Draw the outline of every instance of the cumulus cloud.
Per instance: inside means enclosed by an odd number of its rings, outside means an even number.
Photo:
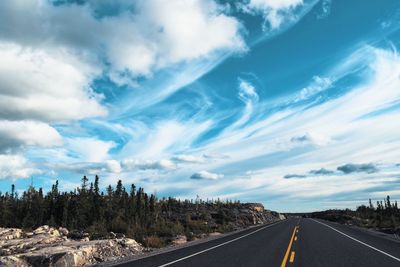
[[[38,48],[28,48],[16,43],[6,43],[0,41],[0,93],[0,118],[11,120],[24,120],[28,119],[39,120],[49,122],[55,122],[73,120],[77,120],[89,117],[107,115],[107,110],[100,103],[101,95],[94,93],[89,86],[92,76],[96,74],[97,70],[81,62],[73,55],[65,53],[61,51],[53,52]]]
[[[5,152],[10,151],[21,148],[27,146],[34,146],[47,147],[58,146],[63,144],[62,138],[57,130],[45,123],[33,121],[16,121],[0,120],[0,152]]]
[[[376,165],[372,163],[362,164],[354,164],[350,163],[337,167],[338,172],[339,171],[341,171],[346,174],[354,173],[359,172],[374,173],[378,171],[378,169]]]
[[[127,170],[151,170],[170,171],[174,170],[177,168],[176,163],[170,160],[165,159],[159,160],[146,160],[142,161],[135,159],[126,159],[122,161],[122,167]]]
[[[335,173],[334,171],[323,168],[316,170],[312,170],[309,172],[310,174],[319,175],[330,175]]]
[[[219,174],[210,172],[204,170],[193,174],[190,178],[192,179],[199,180],[217,180],[223,178],[224,176],[223,174]]]
[[[23,44],[39,46],[45,40],[47,48],[60,46],[79,53],[85,61],[90,61],[95,65],[100,63],[107,62],[109,67],[103,66],[104,70],[108,69],[111,78],[115,78],[117,82],[128,81],[126,77],[148,76],[154,71],[172,64],[190,60],[209,57],[213,53],[223,50],[241,51],[246,47],[241,35],[241,26],[238,20],[225,14],[224,7],[211,0],[177,1],[169,1],[151,0],[118,2],[113,5],[122,9],[112,16],[94,17],[93,13],[102,14],[101,5],[92,1],[88,4],[82,5],[73,4],[61,5],[53,5],[46,1],[36,0],[28,2],[17,0],[0,4],[0,23],[9,26],[0,30],[0,38],[16,40]],[[23,23],[17,19],[23,16],[29,23]]]
[[[8,154],[2,155],[0,153],[0,179],[10,179],[27,178],[33,175],[41,173],[41,171],[33,166],[26,158],[20,155],[6,155]]]

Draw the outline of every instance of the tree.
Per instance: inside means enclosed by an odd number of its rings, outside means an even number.
[[[88,177],[87,179],[86,175],[84,175],[82,179],[82,187],[81,189],[84,193],[87,189]]]

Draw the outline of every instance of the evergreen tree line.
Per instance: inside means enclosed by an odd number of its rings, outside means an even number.
[[[377,201],[375,206],[370,198],[368,205],[363,205],[359,206],[356,210],[344,209],[346,210],[329,210],[320,212],[316,212],[312,213],[312,217],[314,217],[334,221],[344,223],[350,223],[365,227],[372,228],[385,229],[391,232],[396,232],[400,231],[400,210],[398,207],[397,201],[392,202],[389,195],[383,201]]]
[[[124,234],[141,242],[145,242],[149,236],[160,238],[155,242],[163,242],[183,233],[190,237],[194,233],[205,233],[217,229],[211,229],[207,226],[205,214],[199,214],[194,221],[191,215],[181,216],[175,215],[188,210],[197,210],[199,205],[224,206],[239,205],[239,202],[204,201],[197,199],[196,201],[190,200],[181,201],[174,198],[167,198],[157,199],[154,194],[147,194],[142,187],[136,188],[135,184],[130,185],[129,189],[125,188],[120,179],[114,189],[110,184],[104,192],[99,189],[99,176],[95,177],[94,182],[89,183],[88,177],[83,176],[81,186],[70,192],[59,192],[58,180],[45,195],[40,187],[38,191],[32,186],[19,197],[13,184],[10,192],[0,193],[0,227],[13,227],[27,229],[33,229],[45,224],[56,227],[64,227],[81,231],[89,232],[92,238],[100,238],[105,237],[111,232]],[[224,219],[222,214],[221,226],[223,227]],[[164,244],[154,244],[159,247]]]
[[[375,207],[370,198],[368,206],[364,205],[359,206],[356,211],[358,217],[367,221],[370,226],[381,228],[396,228],[400,227],[400,211],[398,207],[397,201],[392,202],[389,195],[382,201],[377,201]]]

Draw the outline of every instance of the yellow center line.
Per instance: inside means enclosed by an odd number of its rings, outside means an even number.
[[[292,234],[288,247],[282,262],[281,265],[281,267],[285,267],[288,259],[291,248],[295,235],[297,228],[297,226],[295,226],[295,227]],[[294,253],[293,256],[294,258]]]
[[[294,261],[295,253],[293,250],[291,253],[290,259],[290,263],[293,263]]]

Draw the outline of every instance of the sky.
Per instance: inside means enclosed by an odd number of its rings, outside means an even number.
[[[14,0],[0,2],[0,191],[6,192],[14,183],[20,192],[32,185],[48,190],[57,179],[61,190],[75,190],[84,174],[91,179],[98,173],[101,186],[114,185],[120,178],[127,187],[131,182],[160,197],[171,196],[181,198],[226,199],[263,203],[267,209],[282,211],[308,211],[332,208],[350,208],[389,196],[400,200],[400,59],[397,51],[400,46],[400,3],[396,0],[240,0],[236,1],[220,0]]]

